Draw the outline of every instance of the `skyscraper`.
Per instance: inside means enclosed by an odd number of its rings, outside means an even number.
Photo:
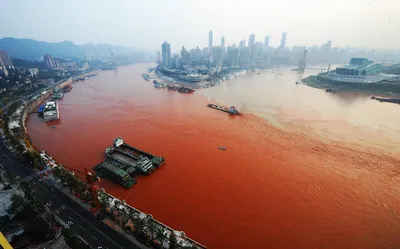
[[[249,47],[245,47],[241,49],[240,48],[239,62],[240,66],[244,68],[246,68],[250,67],[250,62],[251,64],[250,58],[250,54],[251,52]]]
[[[183,45],[181,52],[181,61],[182,65],[186,65],[189,64],[190,60],[189,54],[187,50],[186,50],[184,46]]]
[[[5,69],[8,69],[13,68],[13,65],[11,60],[7,52],[1,50],[0,53],[0,66]]]
[[[203,59],[204,59],[208,60],[209,56],[209,54],[208,47],[204,47],[202,51],[202,55]]]
[[[246,45],[246,41],[245,40],[246,39],[242,40],[239,42],[239,48],[241,49],[245,47]]]
[[[49,54],[45,54],[44,57],[45,64],[48,69],[55,69],[57,68],[57,64],[53,57]]]
[[[225,39],[223,35],[221,38],[221,47],[224,48],[225,48]]]
[[[212,62],[213,60],[213,33],[211,29],[209,32],[209,50],[208,48],[209,54],[209,61]]]
[[[228,52],[228,66],[231,67],[235,68],[238,67],[239,57],[239,52],[238,47],[237,49],[235,45],[231,46],[229,46],[227,50]]]
[[[264,53],[266,53],[269,47],[270,36],[268,35],[269,36],[265,36],[264,43]]]
[[[255,34],[253,33],[254,34],[250,34],[249,39],[248,46],[251,47],[255,44]]]
[[[283,49],[281,50],[285,49],[286,46],[287,32],[283,32],[281,38],[280,49]]]
[[[166,40],[162,45],[162,56],[163,66],[167,67],[171,67],[171,52],[170,45]]]
[[[192,62],[192,63],[197,64],[199,64],[201,60],[202,54],[202,52],[198,46],[197,47],[197,48],[193,50],[192,57],[191,56]]]

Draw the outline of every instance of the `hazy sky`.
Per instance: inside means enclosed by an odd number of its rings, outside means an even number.
[[[281,32],[288,32],[287,45],[311,45],[324,43],[329,40],[333,40],[333,46],[347,46],[377,48],[400,48],[400,0],[254,0],[145,0],[139,1],[125,0],[0,0],[0,37],[30,38],[47,41],[58,41],[69,40],[79,44],[90,42],[98,42],[142,48],[152,51],[160,50],[160,44],[165,40],[169,41],[173,51],[177,51],[184,45],[189,48],[197,46],[203,47],[208,45],[208,32],[211,28],[214,32],[214,43],[219,45],[221,35],[225,36],[227,46],[244,38],[248,39],[249,34],[255,32],[257,41],[263,41],[265,35],[271,34],[271,43],[274,47],[279,44]]]

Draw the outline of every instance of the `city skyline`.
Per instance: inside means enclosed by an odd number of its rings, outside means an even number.
[[[286,46],[320,44],[332,39],[339,48],[347,46],[370,48],[400,48],[399,44],[392,41],[400,40],[400,34],[394,31],[399,29],[400,18],[396,14],[396,10],[400,8],[400,2],[390,1],[372,1],[354,0],[350,2],[339,0],[327,8],[323,2],[314,0],[294,1],[289,0],[281,1],[220,1],[216,2],[210,1],[200,5],[192,5],[182,1],[146,1],[142,2],[124,1],[109,2],[97,1],[95,11],[90,12],[89,19],[87,9],[93,9],[92,1],[83,2],[75,0],[54,2],[45,0],[28,2],[18,0],[9,2],[4,6],[0,21],[7,24],[0,30],[0,37],[29,38],[52,42],[70,40],[78,44],[90,42],[105,43],[141,48],[151,52],[159,47],[159,40],[167,40],[178,47],[185,45],[189,47],[205,47],[207,39],[207,31],[212,29],[215,37],[225,36],[226,47],[248,37],[252,33],[257,34],[256,41],[262,41],[262,36],[271,35],[270,46],[279,46],[281,32],[286,31],[291,35]],[[25,6],[24,11],[18,11],[21,5]],[[69,18],[71,13],[74,13],[74,18]],[[190,18],[196,14],[199,18]],[[183,24],[182,17],[186,20]]]

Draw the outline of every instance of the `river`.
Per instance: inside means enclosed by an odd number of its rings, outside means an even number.
[[[120,68],[116,71],[101,72],[98,76],[79,83],[59,101],[61,119],[47,124],[35,115],[30,115],[28,121],[29,134],[36,146],[47,151],[68,168],[83,172],[104,160],[104,149],[111,146],[115,137],[122,136],[127,143],[154,154],[165,156],[166,164],[149,176],[138,177],[138,182],[130,191],[105,179],[100,183],[107,191],[159,220],[197,240],[212,249],[230,248],[397,248],[400,244],[400,185],[399,180],[400,108],[395,104],[374,102],[368,95],[354,94],[329,94],[322,90],[294,84],[303,76],[284,68],[249,73],[208,89],[199,90],[192,94],[183,94],[153,87],[152,83],[142,79],[141,75],[151,64],[140,64]],[[210,102],[236,106],[244,113],[232,118],[224,113],[205,107]],[[226,151],[219,150],[217,146],[225,146]]]

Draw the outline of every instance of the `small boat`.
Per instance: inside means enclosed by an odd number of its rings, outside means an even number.
[[[222,150],[226,150],[226,148],[221,146],[219,146],[218,149]]]

